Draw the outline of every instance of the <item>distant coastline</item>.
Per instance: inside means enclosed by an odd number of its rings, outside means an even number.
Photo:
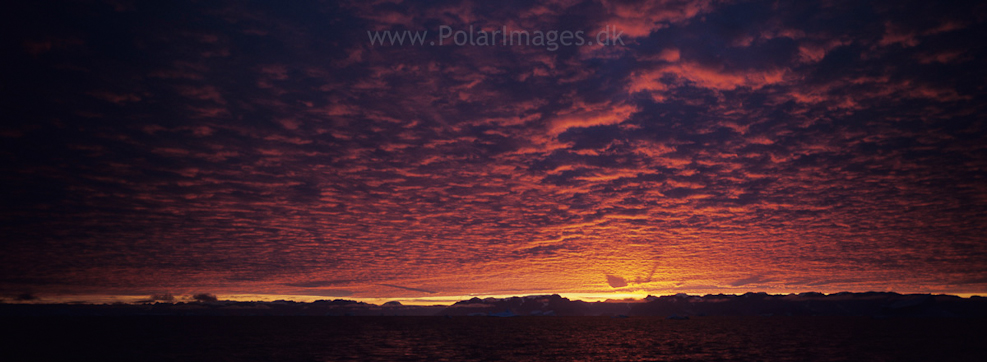
[[[782,295],[752,292],[740,295],[711,294],[701,296],[682,294],[667,296],[649,296],[643,299],[596,302],[573,300],[556,295],[534,295],[505,298],[474,298],[449,305],[419,306],[390,302],[379,305],[343,299],[323,300],[307,303],[287,301],[261,302],[241,302],[220,300],[170,303],[114,304],[0,304],[0,317],[40,316],[451,316],[674,316],[696,317],[709,316],[830,316],[913,317],[987,317],[987,298],[978,296],[964,298],[952,295],[916,294],[902,294],[887,292],[876,292],[823,294],[814,292]]]

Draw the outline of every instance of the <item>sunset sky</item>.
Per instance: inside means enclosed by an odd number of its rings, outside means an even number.
[[[447,301],[475,295],[561,294],[584,299],[682,293],[889,291],[987,295],[987,4],[885,1],[658,1],[646,3],[601,0],[511,1],[298,1],[276,2],[106,0],[42,2],[15,5],[3,15],[0,149],[0,298],[4,301],[127,301],[154,295],[216,294],[220,299],[327,299]],[[438,46],[440,26],[466,32],[473,30],[581,31],[594,41],[599,31],[621,32],[623,45],[456,45],[450,37]],[[370,34],[386,31],[428,32],[423,45],[371,44]]]

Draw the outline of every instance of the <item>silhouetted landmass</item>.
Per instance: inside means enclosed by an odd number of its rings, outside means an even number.
[[[261,302],[240,302],[215,300],[215,297],[196,296],[196,302],[128,304],[110,304],[104,305],[82,304],[0,304],[0,316],[183,316],[432,316],[443,310],[447,306],[404,306],[399,303],[386,303],[382,306],[349,300],[324,300],[307,303],[287,301]]]
[[[591,315],[630,316],[770,316],[777,315],[800,316],[869,316],[978,317],[987,317],[987,298],[980,297],[964,298],[948,295],[910,294],[906,295],[894,293],[869,292],[865,293],[841,293],[826,295],[819,293],[809,293],[782,295],[772,295],[764,293],[749,293],[741,295],[719,295],[691,296],[683,294],[658,297],[650,296],[640,301],[597,302],[570,301],[557,295],[518,297],[502,299],[473,299],[456,303],[445,310],[442,314],[455,315],[487,315],[508,310],[519,315],[548,315],[571,316]]]
[[[764,293],[749,293],[741,295],[716,295],[692,296],[683,294],[658,297],[650,296],[642,300],[627,300],[600,302],[573,301],[558,295],[541,295],[505,298],[474,298],[456,303],[450,306],[407,306],[395,301],[379,305],[340,299],[302,303],[287,301],[263,302],[233,302],[202,298],[190,303],[160,303],[96,305],[82,304],[0,304],[0,316],[117,316],[162,315],[215,316],[666,316],[862,316],[885,317],[909,316],[914,317],[987,317],[987,298],[981,297],[964,298],[948,295],[911,294],[907,295],[882,292],[842,293],[826,295],[819,293],[772,295]]]

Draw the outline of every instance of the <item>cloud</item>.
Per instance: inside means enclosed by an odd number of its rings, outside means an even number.
[[[755,89],[783,82],[786,71],[782,69],[768,70],[748,70],[730,71],[688,62],[684,62],[679,64],[663,66],[656,70],[646,71],[634,75],[634,80],[630,87],[630,92],[647,91],[665,91],[669,89],[670,84],[674,86],[680,82],[697,87],[721,91],[732,90],[742,87]]]
[[[601,2],[608,16],[604,23],[624,32],[630,37],[640,37],[647,36],[656,30],[686,21],[708,10],[712,2],[701,0],[677,0],[638,2],[616,0],[605,0]]]
[[[137,302],[139,303],[147,303],[160,302],[171,302],[175,300],[175,297],[169,293],[163,294],[154,294],[148,297],[150,298],[143,300]]]
[[[193,300],[200,302],[214,302],[218,301],[217,297],[215,295],[207,293],[199,293],[201,294],[196,294],[192,296]]]
[[[22,293],[15,297],[14,300],[23,302],[26,301],[36,301],[40,299],[40,298],[33,294],[29,293]]]
[[[624,278],[617,276],[608,274],[606,277],[608,285],[612,288],[620,288],[625,287],[629,284],[627,282]]]
[[[286,283],[285,285],[294,287],[315,288],[335,286],[352,283],[355,280],[325,280],[321,281],[308,281],[302,282]]]
[[[436,294],[439,292],[435,291],[423,289],[407,287],[390,284],[385,284],[381,283],[377,285],[379,285],[388,287],[392,288],[396,288],[406,290],[420,292],[422,292],[430,294]]]
[[[550,134],[555,135],[562,133],[572,128],[582,128],[605,125],[614,125],[625,121],[637,110],[634,106],[619,104],[615,105],[609,104],[590,104],[580,103],[575,105],[570,109],[563,111],[549,122],[548,130]]]
[[[138,294],[142,291],[210,291],[217,294],[348,295],[359,298],[498,293],[606,293],[629,286],[656,294],[674,291],[744,292],[752,288],[778,288],[772,292],[840,289],[963,292],[984,290],[987,191],[984,187],[984,95],[983,7],[963,4],[929,7],[916,2],[871,2],[555,1],[499,3],[349,2],[278,7],[178,1],[175,13],[161,14],[138,7],[122,12],[83,4],[55,11],[30,4],[8,25],[19,30],[9,59],[22,74],[11,81],[0,145],[4,252],[0,254],[0,289],[51,295]],[[624,30],[627,44],[613,47],[439,46],[369,46],[366,30],[434,30],[436,24],[596,31],[612,25]],[[59,28],[38,28],[36,24],[52,16],[68,20]]]
[[[742,278],[729,283],[730,286],[736,287],[754,284],[762,284],[766,282],[770,282],[772,279],[764,275],[753,275],[748,277]]]

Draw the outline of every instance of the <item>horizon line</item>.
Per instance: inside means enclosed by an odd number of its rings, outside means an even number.
[[[109,305],[120,304],[135,305],[156,304],[244,302],[264,303],[279,302],[310,303],[318,301],[330,301],[341,300],[366,303],[380,306],[388,302],[399,302],[405,306],[450,306],[458,302],[475,298],[486,299],[507,299],[517,297],[548,296],[557,295],[570,300],[590,303],[603,302],[642,301],[649,297],[666,297],[680,295],[695,297],[718,295],[741,296],[747,294],[763,294],[775,296],[782,296],[815,293],[827,296],[846,293],[853,294],[882,293],[905,295],[953,296],[968,299],[975,297],[987,297],[987,295],[980,293],[910,292],[882,291],[871,290],[858,292],[852,291],[826,292],[810,291],[779,293],[761,291],[749,291],[742,293],[711,293],[695,294],[682,292],[649,294],[637,293],[541,293],[519,294],[477,294],[450,296],[408,297],[362,297],[303,295],[236,293],[216,295],[205,293],[171,295],[173,299],[148,299],[154,297],[149,295],[113,294],[98,294],[68,295],[24,300],[0,298],[0,304],[15,305]],[[201,300],[194,297],[203,294],[211,296],[216,300]]]

